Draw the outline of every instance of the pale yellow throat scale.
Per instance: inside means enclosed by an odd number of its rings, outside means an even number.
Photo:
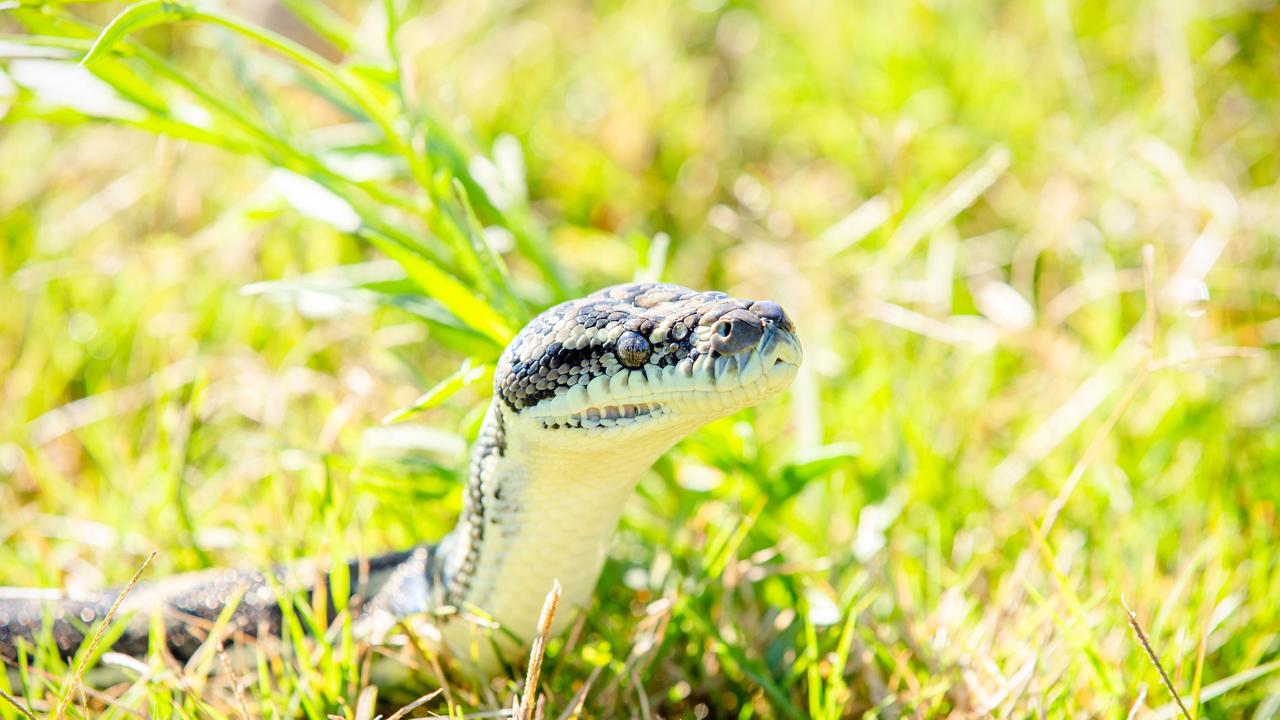
[[[444,637],[453,652],[464,659],[487,660],[493,640],[503,649],[528,644],[547,594],[558,581],[562,595],[551,633],[557,633],[588,605],[626,503],[652,464],[686,433],[673,425],[656,434],[609,440],[606,453],[595,442],[575,452],[572,447],[549,447],[544,443],[528,443],[526,433],[508,431],[509,442],[502,459],[481,483],[486,505],[477,563],[464,595],[455,599],[463,616],[444,624]],[[488,618],[505,629],[496,632],[465,614]],[[552,431],[529,428],[535,435]],[[522,643],[513,643],[507,635],[514,634]],[[522,420],[511,418],[508,427]],[[455,557],[466,557],[466,552],[456,552]]]

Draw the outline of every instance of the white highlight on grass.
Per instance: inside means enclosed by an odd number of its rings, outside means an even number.
[[[854,246],[883,224],[891,217],[892,209],[889,201],[883,194],[872,197],[860,205],[825,231],[814,240],[814,246],[820,254],[830,257]]]
[[[1209,289],[1205,281],[1192,277],[1176,277],[1169,283],[1168,292],[1170,298],[1175,301],[1188,317],[1200,317],[1205,314],[1210,297]]]
[[[146,115],[132,104],[124,100],[106,83],[78,63],[44,59],[23,59],[11,62],[8,67],[9,74],[14,83],[36,94],[41,101],[51,105],[69,108],[90,116],[130,120],[142,120]]]
[[[390,181],[396,177],[397,165],[387,157],[374,153],[355,153],[334,151],[322,153],[320,159],[329,170],[351,181]]]
[[[359,228],[361,223],[359,216],[348,202],[315,181],[284,169],[276,168],[271,171],[268,177],[268,186],[275,190],[295,209],[303,215],[330,225],[343,232],[353,232]]]
[[[523,202],[527,194],[526,183],[526,168],[522,148],[518,139],[511,134],[502,134],[495,141],[493,147],[493,161],[504,184],[505,189],[512,195],[513,199]]]
[[[886,532],[900,514],[904,503],[899,495],[892,495],[881,502],[864,506],[859,513],[853,551],[855,558],[860,562],[867,562],[886,546]]]
[[[867,316],[888,324],[950,345],[967,346],[980,351],[988,351],[994,348],[1000,334],[993,323],[975,316],[953,316],[946,321],[936,319],[894,304],[872,300],[868,305]]]
[[[4,119],[12,105],[13,99],[17,93],[17,87],[1,67],[0,70],[0,119]],[[0,42],[0,55],[4,52],[5,43]]]
[[[492,152],[493,159],[482,156],[473,157],[469,164],[470,174],[481,187],[495,207],[501,210],[506,210],[525,201],[527,197],[523,151],[518,140],[511,135],[503,134],[495,140]]]
[[[365,451],[421,451],[449,457],[459,457],[466,453],[467,445],[466,440],[460,436],[429,425],[412,423],[399,423],[394,425],[372,426],[361,434],[360,446]]]
[[[514,235],[508,229],[496,225],[488,226],[483,229],[483,236],[485,241],[494,253],[501,255],[513,251],[516,247]]]
[[[974,283],[973,298],[979,311],[985,316],[1001,327],[1007,330],[1024,330],[1032,327],[1035,321],[1035,312],[1032,306],[1016,289],[1004,282],[991,279]]]
[[[840,622],[842,618],[841,612],[834,600],[817,588],[811,586],[805,593],[808,610],[807,615],[810,622],[817,627],[826,627],[834,625]]]

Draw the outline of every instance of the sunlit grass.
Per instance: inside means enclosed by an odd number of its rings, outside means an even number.
[[[0,585],[118,587],[157,549],[147,577],[209,566],[261,566],[300,557],[343,559],[440,537],[454,523],[467,448],[487,399],[488,368],[508,336],[539,308],[597,286],[642,275],[780,301],[799,322],[806,368],[787,397],[700,430],[659,463],[629,507],[592,606],[568,634],[549,641],[539,684],[547,717],[799,717],[1032,716],[1174,717],[1179,711],[1131,626],[1125,602],[1191,715],[1268,718],[1280,712],[1280,391],[1274,353],[1280,338],[1280,152],[1280,17],[1259,3],[817,3],[625,3],[590,9],[558,3],[289,3],[270,14],[257,2],[192,10],[171,3],[0,3],[0,508]],[[459,715],[510,708],[525,693],[523,665],[486,685],[455,671],[409,628],[405,643],[375,650],[352,638],[345,614],[326,635],[314,598],[296,598],[286,638],[230,659],[209,651],[185,668],[157,654],[141,665],[106,656],[115,678],[83,684],[69,717],[374,717],[441,689],[415,712]],[[0,687],[42,717],[69,691],[75,670],[43,644]],[[0,719],[23,716],[0,697]]]

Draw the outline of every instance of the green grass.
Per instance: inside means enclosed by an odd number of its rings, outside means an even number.
[[[297,557],[345,558],[441,537],[455,520],[466,449],[487,399],[488,370],[506,338],[540,307],[606,283],[647,276],[780,301],[799,322],[806,369],[787,396],[697,432],[658,464],[628,508],[592,606],[572,632],[550,642],[540,685],[547,717],[685,717],[1172,717],[1179,710],[1129,623],[1126,602],[1191,716],[1269,718],[1280,712],[1280,270],[1280,10],[1266,3],[939,2],[661,3],[284,2],[268,17],[259,5],[21,2],[0,7],[0,585],[99,587],[126,582],[155,549],[146,577],[217,565],[260,566]],[[443,687],[414,714],[498,711],[523,692],[524,667],[484,685],[427,653],[302,638],[313,615],[302,601],[284,647],[262,644],[230,675],[213,654],[184,669],[155,656],[120,682],[69,694],[75,668],[39,648],[7,692],[42,717],[68,696],[68,717],[373,717]],[[386,653],[397,673],[371,674],[365,659]],[[0,698],[0,719],[23,716]]]

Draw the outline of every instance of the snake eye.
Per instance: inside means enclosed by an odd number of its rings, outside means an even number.
[[[759,318],[747,310],[737,309],[727,313],[720,318],[713,327],[712,348],[722,355],[732,355],[755,347],[763,333],[763,326]]]
[[[629,368],[639,368],[647,362],[651,351],[651,346],[648,340],[642,335],[633,331],[627,331],[620,336],[617,342],[615,351],[622,364]]]

